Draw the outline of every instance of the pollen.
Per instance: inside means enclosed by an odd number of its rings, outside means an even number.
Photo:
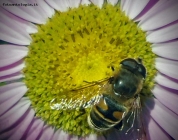
[[[62,129],[68,133],[80,136],[84,136],[96,132],[90,128],[87,122],[87,117],[92,105],[86,106],[92,99],[97,99],[99,87],[101,85],[94,84],[113,75],[113,69],[118,72],[120,61],[126,58],[142,58],[144,64],[147,69],[147,76],[143,90],[143,96],[152,96],[150,90],[154,84],[153,79],[156,73],[156,70],[154,66],[155,54],[151,52],[150,44],[146,40],[146,34],[132,21],[121,11],[119,5],[113,6],[106,4],[101,9],[91,4],[87,6],[84,5],[74,9],[70,9],[66,12],[62,12],[56,11],[55,15],[47,21],[46,25],[38,25],[38,33],[31,35],[33,40],[29,47],[28,55],[25,59],[25,68],[22,70],[25,76],[24,81],[28,87],[28,91],[26,95],[31,101],[37,117],[39,117],[48,124],[58,129]],[[94,85],[83,88],[79,87],[84,87],[87,85]]]

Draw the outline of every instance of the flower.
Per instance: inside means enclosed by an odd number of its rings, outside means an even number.
[[[31,103],[28,97],[24,97],[28,89],[24,83],[20,81],[24,76],[20,71],[25,67],[23,58],[28,54],[29,49],[25,47],[31,43],[32,39],[29,34],[33,34],[37,32],[37,28],[35,24],[45,24],[48,17],[50,18],[54,13],[54,9],[58,10],[62,12],[74,7],[78,7],[81,4],[89,4],[90,2],[86,0],[67,1],[63,2],[59,0],[53,1],[48,0],[44,1],[39,1],[32,7],[27,5],[35,3],[31,1],[26,5],[22,4],[24,7],[9,5],[12,4],[20,4],[22,3],[15,1],[1,1],[1,14],[0,39],[4,41],[0,49],[0,82],[6,82],[7,84],[0,87],[0,119],[1,123],[0,130],[0,138],[3,139],[115,139],[124,138],[123,134],[113,131],[104,138],[103,136],[100,137],[93,134],[86,138],[69,135],[61,129],[56,130],[52,127],[45,124],[41,119],[34,117],[36,112],[30,107]],[[154,98],[147,98],[144,104],[143,113],[144,123],[147,139],[177,139],[178,137],[176,130],[178,130],[178,115],[177,100],[178,102],[177,89],[178,77],[177,73],[178,67],[178,53],[177,48],[178,44],[177,37],[178,39],[177,23],[178,17],[176,12],[178,7],[178,2],[173,0],[165,1],[167,0],[162,1],[146,0],[141,2],[137,1],[132,2],[128,0],[123,1],[121,0],[121,8],[129,18],[134,20],[142,30],[147,32],[147,36],[146,38],[148,42],[153,43],[151,47],[153,52],[158,55],[155,61],[155,65],[158,72],[155,78],[156,83],[152,91]],[[101,8],[104,1],[100,0],[92,0],[92,2]],[[109,2],[114,5],[119,1],[116,0],[110,0]]]

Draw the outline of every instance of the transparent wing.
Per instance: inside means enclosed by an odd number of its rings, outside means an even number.
[[[62,97],[59,93],[58,97],[53,98],[50,102],[50,108],[54,110],[61,110],[59,109],[66,110],[86,108],[90,108],[93,105],[97,103],[98,103],[99,99],[100,100],[103,90],[106,90],[105,86],[109,84],[109,82],[108,82],[110,78],[106,78],[98,81],[89,82],[85,82],[88,83],[84,85],[80,87],[79,87],[66,91],[61,94],[65,95],[66,96]]]
[[[131,109],[127,115],[126,115],[122,121],[123,121],[123,127],[122,132],[125,136],[125,139],[134,140],[146,140],[146,137],[143,124],[143,119],[141,115],[141,110],[142,112],[141,106],[140,97],[137,97],[133,103],[133,105]]]

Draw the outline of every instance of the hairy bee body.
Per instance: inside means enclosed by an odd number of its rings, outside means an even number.
[[[119,72],[118,72],[110,79],[108,84],[104,85],[104,86],[101,92],[102,95],[98,103],[92,106],[90,113],[88,117],[88,124],[93,128],[96,130],[100,131],[104,131],[110,129],[114,127],[120,130],[122,129],[123,125],[122,121],[123,119],[128,113],[131,109],[135,101],[143,86],[143,82],[146,75],[146,70],[142,63],[133,59],[129,58],[124,60],[121,63],[121,68]]]

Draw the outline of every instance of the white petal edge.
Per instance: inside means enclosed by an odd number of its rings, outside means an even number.
[[[174,80],[173,82],[173,79],[167,77],[159,73],[158,73],[155,78],[155,81],[159,84],[163,86],[171,89],[178,90],[178,82]]]
[[[81,5],[87,5],[91,4],[90,0],[81,0]]]
[[[50,6],[58,11],[64,12],[68,10],[69,6],[69,5],[67,0],[64,1],[60,0],[56,0],[50,1],[52,0],[45,0]]]
[[[117,4],[118,2],[118,0],[107,0],[107,2],[113,5],[113,6]]]
[[[146,38],[148,42],[155,43],[159,43],[168,41],[178,38],[178,23],[175,23],[175,24],[167,26],[168,27],[163,27],[163,28],[153,31],[148,34]]]
[[[15,16],[9,12],[5,10],[1,7],[0,8],[0,17],[3,18],[1,17],[7,18],[8,21],[12,20],[10,21],[14,24],[16,24],[16,26],[20,26],[23,30],[23,28],[29,33],[36,33],[37,31],[37,26],[31,23],[20,18],[16,16]]]
[[[178,41],[174,41],[174,42],[165,43],[155,44],[151,45],[152,49],[153,52],[159,56],[170,59],[177,60],[178,60]]]
[[[124,11],[125,11],[127,15],[128,15],[130,19],[134,19],[139,13],[140,15],[140,12],[144,9],[147,4],[148,4],[149,0],[141,0],[143,1],[137,0],[133,0],[135,1],[129,0],[123,0],[125,1],[122,8],[123,10]]]
[[[4,67],[14,63],[20,60],[26,56],[27,56],[28,52],[28,48],[26,47],[15,45],[0,45],[0,67]]]
[[[145,31],[152,30],[162,27],[168,24],[173,22],[174,21],[178,20],[178,16],[177,12],[178,6],[178,1],[171,0],[169,1],[164,4],[163,4],[160,6],[155,10],[154,11],[154,15],[153,13],[151,17],[150,15],[148,19],[148,17],[141,20],[138,25],[139,27],[140,25],[141,29]]]
[[[171,110],[178,115],[178,105],[177,107],[178,100],[178,96],[176,92],[177,91],[172,91],[161,86],[157,85],[156,85],[152,91],[154,95],[160,102]]]
[[[155,66],[158,71],[166,75],[175,79],[178,79],[178,62],[176,61],[174,61],[162,58],[156,58],[155,62]]]
[[[158,124],[159,125],[172,137],[175,139],[178,138],[178,132],[177,134],[178,126],[178,116],[166,107],[160,103],[157,99],[149,99],[151,100],[147,100],[147,102],[145,104],[147,109],[148,109],[151,116]]]
[[[92,3],[96,5],[100,8],[102,8],[104,1],[105,0],[90,0]]]

